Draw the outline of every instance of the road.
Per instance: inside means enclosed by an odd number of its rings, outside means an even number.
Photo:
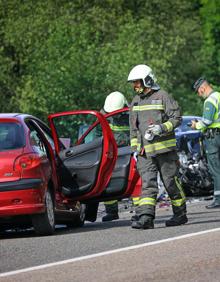
[[[154,230],[134,230],[130,228],[130,221],[131,213],[124,208],[120,214],[120,220],[108,223],[102,223],[100,219],[95,223],[86,223],[83,228],[73,229],[67,229],[63,227],[58,227],[54,236],[40,237],[34,235],[33,231],[11,232],[0,236],[0,281],[92,281],[166,281],[220,281],[220,209],[210,210],[204,208],[210,202],[201,200],[187,203],[189,221],[185,226],[165,228],[164,223],[172,214],[171,207],[157,207],[157,214]]]

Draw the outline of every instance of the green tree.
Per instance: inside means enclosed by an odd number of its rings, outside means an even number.
[[[201,56],[203,63],[203,72],[207,77],[209,79],[214,83],[218,83],[219,85],[220,79],[220,2],[217,0],[207,1],[209,0],[201,0],[201,8],[200,10],[201,14],[201,18],[203,30],[204,39],[201,50]]]
[[[162,87],[172,92],[183,106],[184,113],[189,113],[189,99],[191,108],[194,112],[196,103],[192,95],[189,78],[197,75],[201,63],[197,59],[198,50],[201,43],[201,31],[199,17],[199,9],[195,6],[196,0],[188,0],[164,1],[154,0],[150,1],[138,0],[129,1],[125,0],[94,0],[90,1],[76,0],[48,1],[38,0],[34,1],[0,0],[1,25],[0,30],[0,57],[1,61],[0,66],[2,70],[0,74],[0,90],[5,97],[10,92],[7,105],[17,110],[34,114],[45,119],[48,113],[70,110],[91,108],[99,110],[102,106],[106,95],[115,90],[123,92],[130,101],[133,95],[130,85],[126,82],[129,71],[134,65],[144,63],[150,65],[154,70]],[[0,104],[2,110],[8,109]]]

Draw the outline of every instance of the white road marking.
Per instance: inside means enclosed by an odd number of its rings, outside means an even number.
[[[132,250],[144,247],[160,244],[172,241],[188,238],[205,234],[220,231],[220,228],[217,228],[213,229],[197,232],[179,236],[160,240],[141,244],[136,245],[117,249],[103,252],[95,254],[84,256],[74,258],[60,261],[41,265],[17,270],[13,271],[5,272],[0,274],[0,277],[4,277],[18,274],[42,269],[64,264],[76,262],[98,257],[126,251]]]

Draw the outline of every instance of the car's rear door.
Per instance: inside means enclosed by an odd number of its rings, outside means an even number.
[[[59,159],[58,172],[60,176],[61,186],[61,191],[65,197],[77,200],[84,200],[99,196],[107,185],[109,181],[116,162],[117,154],[117,146],[114,137],[106,119],[99,112],[83,110],[85,111],[73,111],[53,114],[48,117],[55,145],[55,149]],[[77,142],[88,127],[94,128],[95,129],[90,131],[81,143]]]
[[[130,142],[129,117],[129,108],[124,108],[124,109],[116,111],[104,116],[109,124],[115,139],[117,145],[118,151],[116,163],[110,180],[102,194],[98,196],[95,200],[100,201],[126,198],[132,196],[137,188],[137,183],[139,183],[139,175],[136,168],[136,163],[131,155]],[[89,137],[86,134],[80,142],[85,142],[85,139]]]

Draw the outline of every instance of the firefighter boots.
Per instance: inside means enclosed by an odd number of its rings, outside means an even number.
[[[143,216],[139,217],[139,220],[135,221],[132,221],[131,227],[135,229],[153,229],[154,227],[154,222],[153,218],[151,218],[145,215],[141,215]]]
[[[207,209],[211,209],[220,208],[220,203],[215,201],[212,202],[212,203],[206,206]]]
[[[102,221],[104,222],[111,221],[119,219],[119,217],[118,213],[107,213],[106,215],[102,217]]]
[[[174,216],[165,222],[165,225],[168,227],[173,226],[177,226],[182,225],[188,222],[188,219],[186,215],[179,216],[175,216],[174,214]]]
[[[137,215],[133,215],[131,218],[131,222],[136,221],[140,220],[139,219],[139,216]]]

